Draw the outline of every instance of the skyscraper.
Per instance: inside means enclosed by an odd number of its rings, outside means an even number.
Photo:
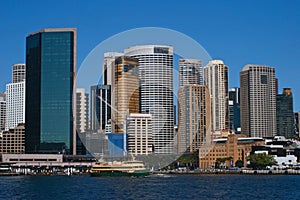
[[[112,121],[111,119],[112,127],[112,132],[117,133],[124,133],[124,119],[126,116],[126,114],[133,113],[139,113],[139,88],[138,65],[138,61],[136,58],[125,56],[121,56],[116,58],[115,63],[112,70],[113,75],[112,86]]]
[[[26,153],[56,153],[60,152],[70,154],[76,154],[76,127],[75,104],[76,92],[75,88],[76,56],[76,29],[72,28],[53,28],[45,29],[29,34],[26,38],[26,104],[26,120],[25,127],[26,131],[25,142],[25,149]]]
[[[153,45],[146,45],[144,46],[135,46],[125,49],[125,55],[134,57],[138,59],[139,64],[140,96],[140,113],[148,113],[152,115],[152,129],[154,148],[154,153],[159,154],[168,154],[173,153],[174,127],[173,93],[173,46]]]
[[[179,87],[178,96],[178,115],[179,121],[178,126],[178,137],[177,141],[178,145],[178,153],[190,152],[194,152],[200,148],[206,141],[207,137],[210,137],[210,97],[209,92],[207,86],[202,86],[193,84],[195,85],[188,85]]]
[[[295,133],[299,138],[299,134],[300,120],[300,112],[296,112],[295,114],[294,112],[294,121]]]
[[[5,93],[0,93],[0,131],[5,130],[6,112],[6,97]]]
[[[277,135],[285,136],[287,138],[292,138],[296,137],[295,132],[294,121],[293,102],[292,90],[289,88],[284,88],[282,94],[277,94],[276,97],[276,113],[277,131]]]
[[[222,60],[211,60],[204,68],[204,83],[208,88],[210,93],[211,103],[211,131],[213,132],[225,130],[229,128],[228,125],[228,66],[226,66]]]
[[[102,84],[105,85],[112,85],[113,74],[112,69],[115,64],[115,58],[123,55],[123,53],[115,52],[107,52],[103,54],[105,55],[104,56],[102,72]]]
[[[76,88],[76,129],[78,133],[82,133],[87,131],[86,130],[88,129],[88,107],[89,103],[88,94],[86,93],[84,88]]]
[[[110,123],[111,117],[111,85],[94,85],[96,86],[91,86],[90,97],[90,129],[95,132],[98,130],[102,130],[104,132],[106,125]]]
[[[229,89],[229,101],[228,105],[229,109],[229,129],[234,131],[235,133],[239,133],[241,132],[240,119],[240,88],[233,88]]]
[[[12,83],[6,85],[6,117],[5,130],[8,130],[14,128],[20,123],[25,123],[25,77],[26,69],[25,64],[14,64],[12,67]]]
[[[12,83],[16,83],[24,81],[26,78],[26,65],[24,64],[15,64],[13,65],[12,74]]]
[[[179,59],[179,86],[183,86],[185,85],[192,84],[203,85],[203,69],[201,64],[201,60],[195,59]]]
[[[245,66],[240,74],[240,86],[241,92],[240,96],[241,114],[241,129],[242,133],[251,137],[259,137],[272,136],[276,135],[276,93],[275,74],[275,70],[274,68],[262,65],[249,64]]]
[[[10,130],[8,129],[14,128],[20,123],[24,123],[25,121],[25,83],[23,80],[22,82],[12,83],[6,85],[6,117],[5,130]]]

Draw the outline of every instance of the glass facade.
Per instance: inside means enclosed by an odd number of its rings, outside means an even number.
[[[276,95],[276,110],[277,130],[277,135],[284,136],[287,138],[294,138],[298,137],[295,133],[294,121],[293,104],[293,99],[292,90],[289,88],[284,88],[282,94],[280,94]]]
[[[73,114],[72,110],[73,106],[72,102],[74,89],[75,63],[75,41],[76,33],[75,29],[65,30],[54,29],[56,30],[46,29],[45,30],[29,35],[26,40],[26,63],[27,67],[26,76],[28,80],[26,83],[26,89],[28,92],[26,96],[26,133],[25,145],[27,153],[39,152],[40,153],[49,153],[60,152],[69,154],[72,153],[73,141]]]
[[[111,85],[94,85],[96,86],[91,86],[90,99],[91,104],[90,111],[91,127],[90,127],[92,131],[97,131],[98,129],[103,130],[105,130],[106,125],[110,123],[111,117]]]

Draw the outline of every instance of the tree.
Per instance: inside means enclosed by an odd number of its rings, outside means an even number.
[[[223,158],[217,158],[216,161],[216,165],[217,167],[215,168],[219,168],[221,165],[226,163],[226,161],[229,161],[233,159],[232,157],[225,157]]]
[[[272,155],[269,155],[265,153],[260,153],[258,154],[253,154],[249,156],[250,164],[250,166],[254,169],[265,169],[267,165],[268,166],[276,165],[277,163]]]
[[[238,160],[235,162],[235,166],[240,168],[244,166],[244,164],[242,160]]]

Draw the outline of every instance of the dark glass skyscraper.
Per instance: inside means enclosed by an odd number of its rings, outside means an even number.
[[[280,94],[276,95],[276,109],[277,129],[277,134],[283,136],[287,138],[292,138],[296,137],[295,132],[294,121],[293,102],[292,90],[289,88],[284,88],[282,94]]]
[[[73,115],[75,92],[76,53],[76,29],[72,28],[59,28],[57,29],[45,29],[29,34],[26,39],[26,75],[27,79],[26,84],[26,104],[25,108],[26,112],[25,117],[26,130],[25,143],[25,153],[57,153],[76,154],[76,131],[75,120]]]
[[[233,88],[229,89],[229,100],[228,104],[229,108],[229,130],[234,130],[235,133],[239,133],[241,132],[240,117],[240,88]]]
[[[111,116],[111,86],[109,85],[94,85],[96,86],[91,86],[90,97],[90,106],[91,104],[90,111],[91,129],[92,131],[103,130],[104,132],[106,125],[110,124]]]

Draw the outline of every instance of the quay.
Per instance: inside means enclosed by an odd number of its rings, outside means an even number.
[[[0,176],[7,176],[30,175],[82,175],[87,174],[92,165],[96,161],[94,157],[84,156],[73,156],[58,154],[1,154],[0,171]]]
[[[211,170],[211,169],[206,170],[203,169],[199,170],[179,171],[172,170],[160,171],[153,171],[152,174],[174,174],[181,175],[179,174],[199,175],[219,175],[217,174],[224,175],[300,175],[300,170],[291,169],[283,170],[261,170],[245,169],[233,170],[215,169]]]

